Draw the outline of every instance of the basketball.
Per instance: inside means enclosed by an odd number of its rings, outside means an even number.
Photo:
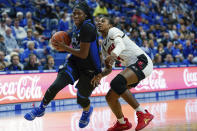
[[[53,47],[55,45],[53,44],[60,42],[65,42],[63,43],[69,46],[71,42],[71,38],[69,37],[68,33],[63,31],[58,31],[60,32],[56,32],[51,38],[51,43]]]

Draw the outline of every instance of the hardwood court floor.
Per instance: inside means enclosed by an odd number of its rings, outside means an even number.
[[[8,117],[0,117],[0,131],[106,131],[108,127],[109,127],[115,122],[115,118],[108,107],[107,106],[103,107],[98,107],[94,108],[94,111],[92,115],[91,120],[88,126],[84,129],[78,129],[78,121],[81,114],[81,110],[76,110],[56,112],[50,112],[46,113],[44,117],[38,118],[31,122],[24,120],[23,116],[26,111],[22,112],[21,115],[16,116],[8,115]],[[174,100],[158,102],[140,104],[145,108],[149,110],[155,117],[148,127],[147,127],[141,131],[197,131],[197,97],[192,99],[188,99]],[[133,125],[132,129],[129,131],[134,131],[136,124],[136,116],[132,108],[125,104],[123,107],[124,114],[129,118]]]

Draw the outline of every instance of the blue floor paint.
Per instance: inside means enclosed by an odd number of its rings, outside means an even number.
[[[197,88],[193,88],[195,89],[179,90],[167,91],[157,92],[141,93],[137,94],[133,94],[136,99],[141,103],[148,103],[153,102],[170,100],[179,99],[196,98],[197,96]],[[30,103],[24,103],[10,104],[0,105],[0,117],[4,117],[21,115],[29,111],[33,108],[31,101]],[[76,99],[65,99],[63,100],[56,100],[51,102],[48,106],[46,110],[46,112],[54,112],[70,110],[77,110],[82,108],[78,105],[77,104]],[[91,102],[94,107],[100,107],[107,106],[106,99],[105,101],[105,96],[101,96],[99,97],[90,97]],[[122,104],[126,104],[126,103],[123,99],[119,99]],[[34,102],[34,103],[36,107],[39,106],[40,102]]]

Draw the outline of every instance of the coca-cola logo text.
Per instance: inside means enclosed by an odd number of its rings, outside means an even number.
[[[40,79],[40,77],[36,76],[33,77],[29,76],[21,76],[18,81],[16,81],[4,82],[4,83],[0,81],[0,97],[0,101],[7,100],[16,100],[21,99],[19,100],[30,99],[35,99],[40,98],[42,97],[42,93],[41,86],[38,86],[37,84]]]
[[[146,90],[152,90],[159,89],[163,89],[167,88],[167,86],[165,78],[163,78],[163,76],[164,72],[161,70],[153,70],[152,74],[148,77],[140,82],[139,84],[135,89],[138,91],[145,89]]]
[[[184,81],[187,87],[196,86],[197,86],[197,72],[189,72],[188,69],[184,69],[183,76]]]

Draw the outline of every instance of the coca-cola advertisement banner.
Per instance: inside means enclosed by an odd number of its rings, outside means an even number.
[[[57,74],[56,71],[52,73],[44,73],[22,74],[18,74],[0,75],[0,104],[16,103],[20,102],[24,102],[39,101],[43,98],[44,94],[48,88],[56,78]],[[131,89],[132,93],[136,93],[161,91],[172,90],[182,89],[197,88],[197,67],[181,67],[179,68],[163,68],[155,69],[150,76],[145,79],[141,81],[137,87]],[[106,94],[110,88],[110,81],[122,70],[114,70],[111,74],[105,77],[101,80],[101,84],[94,90],[92,96],[102,96]],[[77,82],[73,85],[69,85],[63,89],[56,95],[55,99],[59,99],[76,98],[76,94],[77,90],[75,86]]]

